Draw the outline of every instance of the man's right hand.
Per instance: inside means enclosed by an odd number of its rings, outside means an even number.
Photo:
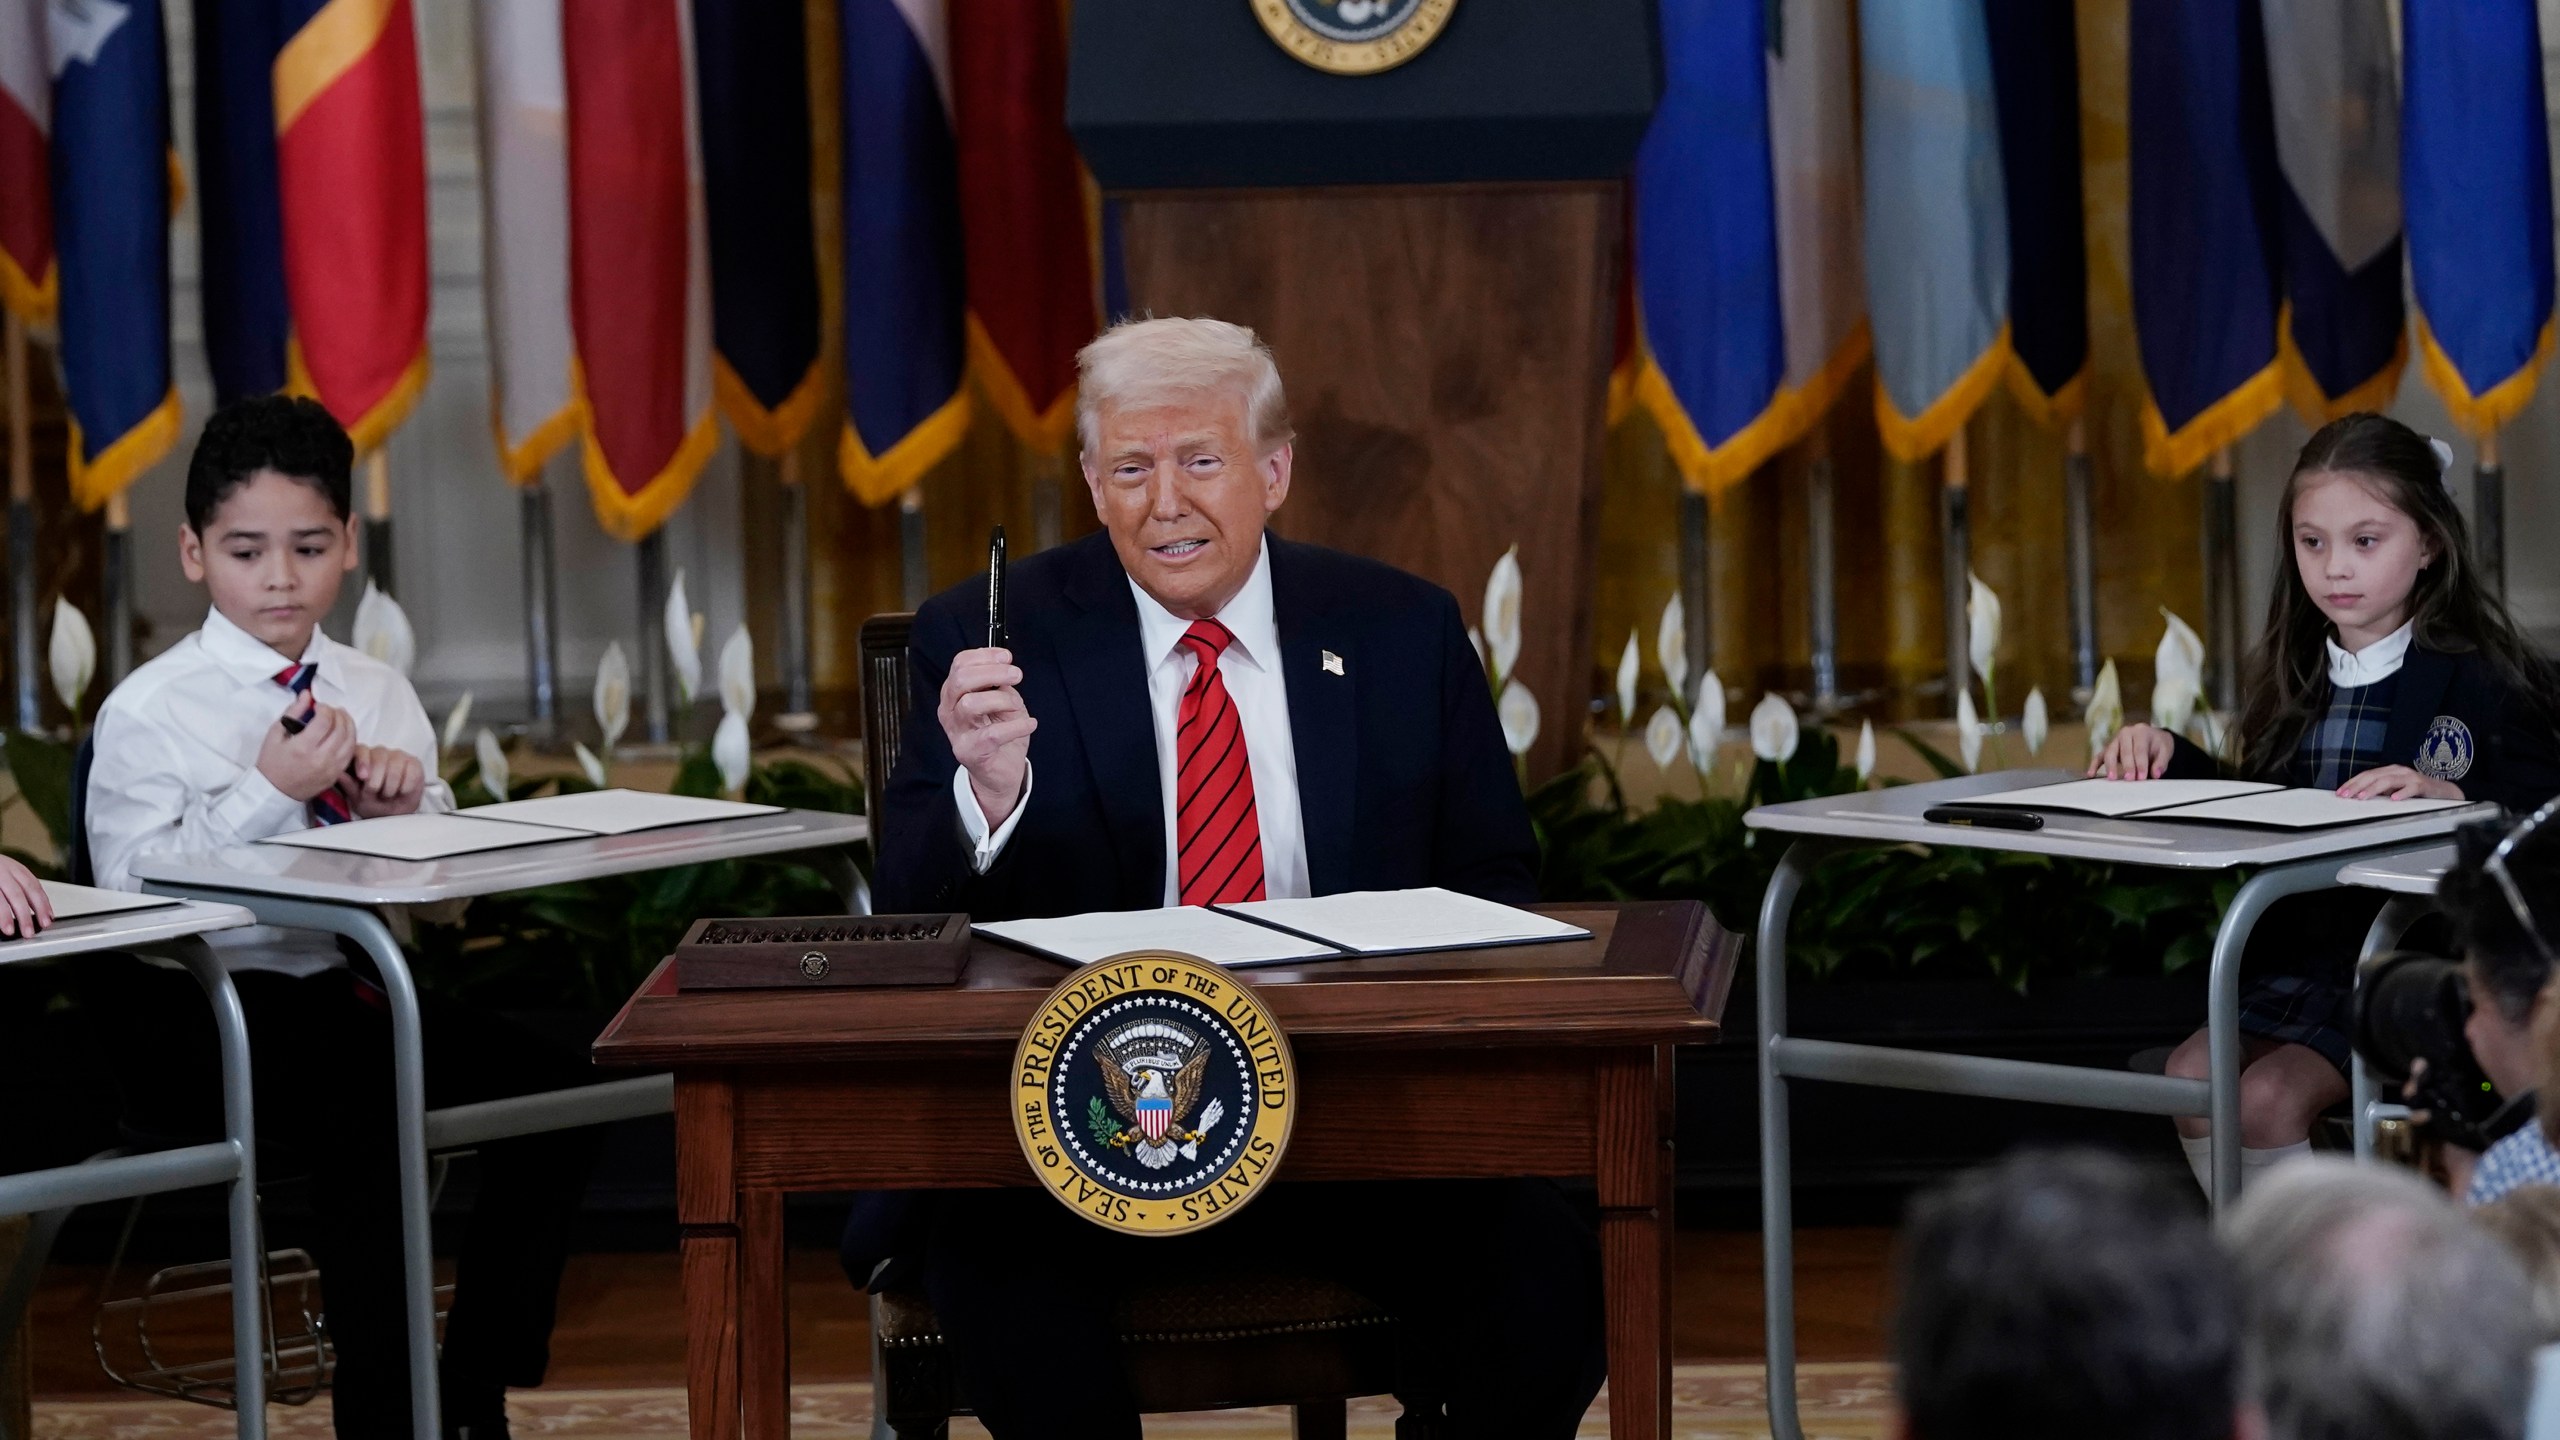
[[[1028,742],[1037,727],[1017,688],[1023,677],[1007,649],[982,647],[957,654],[940,692],[937,715],[959,766],[969,774],[972,790],[990,829],[1001,826],[1019,802],[1028,770]]]
[[[292,717],[307,703],[312,711],[299,734],[288,734],[281,722],[269,728],[260,747],[256,768],[282,793],[297,801],[307,801],[336,784],[353,756],[357,742],[356,728],[350,716],[340,709],[311,702],[299,695],[292,697],[284,714]]]

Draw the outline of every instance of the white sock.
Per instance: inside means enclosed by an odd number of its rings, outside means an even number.
[[[2181,1147],[2199,1186],[2210,1199],[2212,1194],[2211,1173],[2211,1136],[2190,1137],[2182,1133],[2179,1137]]]
[[[2242,1180],[2244,1193],[2270,1170],[2293,1159],[2310,1154],[2312,1147],[2308,1139],[2288,1145],[2261,1149],[2245,1147],[2242,1151]]]

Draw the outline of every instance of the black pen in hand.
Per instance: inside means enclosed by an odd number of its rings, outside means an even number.
[[[1005,593],[1007,549],[1004,527],[999,523],[991,529],[987,603],[987,648],[1009,648],[1010,641],[1005,618]]]

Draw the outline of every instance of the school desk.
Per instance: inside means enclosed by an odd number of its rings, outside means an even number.
[[[407,861],[281,845],[243,844],[201,854],[145,857],[131,871],[151,892],[241,906],[261,923],[338,934],[358,943],[374,963],[390,1006],[409,1349],[413,1378],[437,1374],[428,1167],[429,1151],[669,1111],[673,1085],[665,1075],[635,1078],[427,1112],[416,987],[404,954],[381,912],[382,907],[427,904],[693,864],[796,852],[832,852],[867,838],[868,822],[861,816],[789,809],[777,813],[467,854],[433,861]],[[430,1382],[410,1385],[415,1440],[441,1440],[438,1387]]]
[[[188,902],[153,909],[112,913],[66,921],[33,937],[0,942],[0,965],[62,959],[101,952],[148,953],[183,964],[206,993],[219,1042],[224,1121],[222,1139],[195,1145],[0,1176],[0,1214],[31,1214],[203,1186],[227,1185],[237,1434],[247,1440],[265,1436],[262,1244],[257,1208],[251,1075],[245,1019],[230,978],[201,935],[254,924],[247,910],[227,904]]]
[[[2061,770],[2018,770],[1802,800],[1755,809],[1744,820],[1753,829],[1795,837],[1764,892],[1757,941],[1763,1212],[1769,1414],[1774,1440],[1801,1440],[1794,1390],[1795,1349],[1788,1081],[1804,1079],[2175,1116],[2210,1116],[2213,1122],[2213,1192],[2217,1207],[2237,1198],[2239,1182],[2239,962],[2251,930],[2270,904],[2287,895],[2338,887],[2348,863],[2448,834],[2496,809],[2485,803],[2320,829],[2294,830],[2046,813],[2040,830],[2024,831],[1931,823],[1924,811],[1970,797],[2079,778]],[[2250,870],[2217,930],[2211,961],[2207,1020],[2210,1079],[2203,1081],[2086,1067],[1811,1039],[1787,1034],[1787,936],[1792,909],[1819,859],[1851,844],[1954,846],[2192,871]]]

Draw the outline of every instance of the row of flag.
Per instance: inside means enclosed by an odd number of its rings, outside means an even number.
[[[481,0],[476,9],[485,264],[496,445],[504,473],[523,484],[573,442],[600,522],[619,538],[640,539],[682,504],[726,420],[746,447],[773,457],[796,448],[827,407],[820,353],[830,290],[843,316],[845,428],[837,448],[843,480],[871,504],[895,498],[959,442],[975,392],[1028,446],[1054,450],[1072,425],[1074,356],[1102,315],[1105,236],[1064,123],[1065,26],[1051,0]],[[414,0],[199,0],[194,8],[196,165],[191,193],[171,150],[166,39],[154,0],[0,0],[0,302],[32,324],[54,327],[73,428],[74,495],[98,506],[167,453],[181,426],[170,361],[168,216],[192,197],[202,240],[203,330],[218,400],[285,389],[318,396],[368,450],[396,429],[426,384],[430,285],[423,127]],[[813,199],[830,168],[841,176],[841,270],[824,283]],[[817,134],[814,93],[840,94],[832,133]]]
[[[2045,0],[1663,0],[1664,94],[1636,164],[1631,223],[1633,284],[1614,399],[1649,409],[1691,485],[1711,493],[1738,481],[1811,428],[1871,354],[1878,424],[1887,450],[1908,461],[1931,455],[2002,384],[2041,422],[2066,420],[2081,406],[2090,351],[2074,7]],[[2144,0],[2129,7],[2131,291],[2146,393],[2145,461],[2164,475],[2191,470],[2288,401],[2313,423],[2390,403],[2414,338],[2423,372],[2470,434],[2491,433],[2525,405],[2554,342],[2553,216],[2540,40],[2533,0],[2402,0],[2397,52],[2388,0]]]

